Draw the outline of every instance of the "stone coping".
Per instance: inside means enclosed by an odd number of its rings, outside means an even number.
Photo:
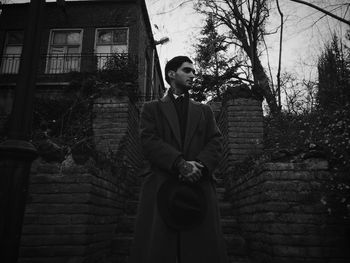
[[[309,159],[304,162],[293,163],[279,162],[270,162],[253,166],[251,170],[247,173],[240,177],[235,177],[234,182],[235,180],[234,187],[237,187],[242,184],[248,181],[255,179],[265,172],[284,172],[293,171],[297,172],[304,171],[310,171],[317,172],[328,171],[329,166],[327,160],[321,159]],[[234,172],[234,170],[231,170],[231,173]]]
[[[281,171],[298,170],[296,171],[303,170],[328,170],[329,168],[328,162],[327,160],[319,159],[308,159],[303,162],[294,163],[278,162],[271,162],[262,164],[258,170],[260,172],[267,171]]]

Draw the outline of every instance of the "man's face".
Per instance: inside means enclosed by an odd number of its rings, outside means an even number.
[[[188,62],[184,62],[177,70],[174,75],[174,77],[175,85],[179,87],[186,88],[187,90],[192,87],[195,72],[193,64]]]

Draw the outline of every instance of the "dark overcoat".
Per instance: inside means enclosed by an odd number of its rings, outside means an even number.
[[[183,155],[185,160],[199,160],[207,167],[210,178],[221,157],[222,149],[222,136],[216,124],[212,110],[208,105],[202,104],[189,100],[186,132],[183,147],[181,140],[179,123],[175,107],[169,95],[158,101],[145,102],[141,112],[140,137],[145,156],[150,162],[150,167],[144,171],[144,180],[142,185],[136,223],[134,242],[131,252],[129,263],[174,263],[178,249],[176,245],[180,244],[181,263],[228,263],[226,249],[221,230],[217,196],[213,180],[203,178],[197,182],[204,190],[208,204],[208,211],[202,224],[192,229],[178,233],[167,226],[159,215],[156,199],[158,190],[162,183],[170,176],[178,176],[173,170],[173,164],[178,156]]]

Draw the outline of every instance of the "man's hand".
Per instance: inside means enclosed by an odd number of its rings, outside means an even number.
[[[198,162],[194,161],[186,161],[184,160],[180,162],[178,166],[180,174],[179,177],[180,180],[184,181],[195,182],[199,180],[201,178],[202,174],[201,170],[205,167],[204,166]]]

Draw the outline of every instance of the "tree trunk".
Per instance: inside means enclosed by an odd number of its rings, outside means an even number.
[[[259,58],[256,56],[254,60],[254,64],[252,72],[254,77],[254,83],[261,91],[263,95],[266,100],[272,114],[278,113],[279,112],[279,108],[277,104],[276,99],[271,90],[268,76],[266,74]]]

